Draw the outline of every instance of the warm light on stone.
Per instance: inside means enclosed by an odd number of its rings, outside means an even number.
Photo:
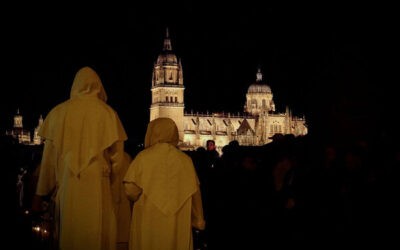
[[[287,106],[285,113],[280,113],[276,112],[271,88],[263,80],[261,69],[258,69],[256,76],[256,82],[250,85],[246,97],[246,101],[243,114],[219,113],[209,113],[205,114],[195,113],[184,113],[184,91],[182,67],[180,59],[173,52],[169,33],[167,29],[163,50],[158,57],[153,69],[152,88],[151,87],[152,99],[150,110],[150,121],[160,117],[168,117],[174,120],[178,128],[180,139],[179,147],[183,150],[194,150],[201,146],[204,147],[207,140],[211,139],[215,141],[219,151],[232,140],[237,140],[240,145],[245,145],[252,146],[263,145],[272,141],[270,137],[277,133],[284,134],[291,134],[298,136],[308,134],[305,118],[294,117]]]

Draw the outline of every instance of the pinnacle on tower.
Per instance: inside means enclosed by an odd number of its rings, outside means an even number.
[[[262,75],[260,67],[259,66],[256,76],[256,80],[257,82],[261,82],[262,80],[263,75]]]
[[[166,29],[166,35],[164,41],[164,45],[163,50],[166,51],[164,50],[170,51],[172,50],[171,39],[170,41],[168,26]]]

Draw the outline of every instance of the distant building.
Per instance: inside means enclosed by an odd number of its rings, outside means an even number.
[[[43,141],[41,137],[38,133],[40,128],[41,128],[43,122],[43,118],[42,115],[40,115],[37,127],[34,129],[33,144],[35,145],[39,145],[43,143]]]
[[[270,138],[275,134],[292,134],[296,136],[304,135],[308,133],[305,117],[299,117],[293,116],[288,106],[283,114],[276,112],[271,89],[265,82],[260,69],[258,69],[255,82],[249,86],[246,96],[246,101],[243,114],[233,114],[224,112],[207,114],[193,113],[184,113],[184,92],[182,64],[173,51],[169,34],[167,29],[162,52],[159,55],[153,67],[152,82],[151,90],[152,96],[150,111],[150,121],[160,117],[168,117],[172,119],[176,122],[178,128],[180,139],[179,148],[186,150],[190,150],[202,146],[204,147],[207,140],[212,138],[215,142],[219,150],[233,140],[237,140],[240,145],[246,145],[253,146],[266,144],[272,141]]]
[[[40,116],[38,124],[34,131],[34,136],[35,137],[31,138],[31,132],[28,130],[23,128],[23,117],[20,113],[18,108],[17,111],[16,115],[14,115],[14,121],[13,128],[9,130],[6,131],[6,135],[12,136],[14,138],[18,140],[18,143],[28,145],[38,145],[42,144],[42,140],[40,136],[38,134],[39,129],[43,122],[43,120],[42,116]]]

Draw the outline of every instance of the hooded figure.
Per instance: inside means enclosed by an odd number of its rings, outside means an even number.
[[[45,141],[36,194],[42,196],[53,194],[55,205],[55,235],[59,249],[96,249],[116,249],[117,228],[114,210],[110,176],[115,172],[119,171],[124,162],[124,142],[127,138],[125,131],[116,112],[106,104],[107,97],[100,79],[96,72],[87,66],[77,72],[74,79],[70,94],[70,99],[58,105],[50,111],[43,124],[39,133]]]
[[[176,147],[179,140],[178,130],[174,121],[168,118],[158,118],[148,124],[145,140],[145,149],[137,155],[129,167],[124,179],[124,184],[127,195],[134,203],[132,214],[130,245],[130,249],[157,250],[186,250],[193,249],[192,227],[202,230],[205,226],[199,183],[191,158]]]

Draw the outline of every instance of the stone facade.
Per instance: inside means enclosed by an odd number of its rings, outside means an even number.
[[[240,145],[256,146],[265,144],[271,142],[271,137],[275,134],[291,134],[298,136],[308,134],[305,117],[294,117],[287,106],[285,113],[280,113],[275,110],[275,105],[271,89],[264,80],[260,68],[256,74],[256,81],[249,86],[246,96],[246,102],[244,105],[244,111],[242,114],[220,113],[209,113],[205,114],[184,112],[184,94],[183,75],[181,62],[172,50],[171,41],[167,30],[163,48],[154,65],[151,90],[152,96],[152,101],[150,109],[150,121],[160,117],[169,117],[175,121],[179,130],[180,140],[179,147],[184,150],[194,150],[199,147],[205,147],[206,142],[209,138],[215,140],[217,147],[219,151],[232,140],[237,140]]]

